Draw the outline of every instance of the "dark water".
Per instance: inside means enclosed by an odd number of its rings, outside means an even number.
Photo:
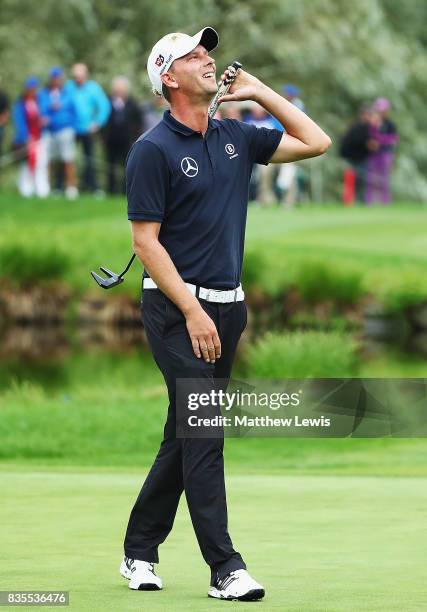
[[[143,330],[139,327],[83,326],[76,328],[68,328],[60,326],[16,326],[4,329],[0,335],[0,388],[4,389],[14,384],[25,382],[36,383],[47,389],[56,389],[68,386],[71,379],[78,378],[89,383],[91,377],[95,385],[100,378],[104,379],[109,370],[114,371],[127,366],[131,363],[151,362]]]

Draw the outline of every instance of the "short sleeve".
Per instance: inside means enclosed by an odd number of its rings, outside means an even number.
[[[282,131],[275,128],[257,127],[253,125],[238,121],[239,125],[246,135],[249,142],[249,155],[252,162],[260,164],[267,165],[278,146],[283,135]]]
[[[128,155],[126,165],[126,190],[128,205],[128,220],[136,220],[163,221],[165,214],[166,204],[168,197],[170,177],[168,164],[161,150],[154,144],[149,141],[143,140],[135,142]]]

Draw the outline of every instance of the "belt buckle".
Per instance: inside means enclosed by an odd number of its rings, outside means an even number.
[[[212,289],[208,289],[207,295],[206,298],[209,302],[212,295],[212,301],[220,301],[220,297],[221,291],[219,290]],[[217,297],[219,298],[219,300],[214,298]]]

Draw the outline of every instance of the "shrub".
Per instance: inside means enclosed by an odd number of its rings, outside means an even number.
[[[304,300],[311,303],[331,300],[339,304],[354,304],[359,300],[363,292],[363,280],[361,272],[354,268],[324,261],[309,260],[305,260],[298,267],[295,277],[295,282],[296,286]]]
[[[265,378],[340,377],[354,376],[357,368],[357,342],[349,335],[339,332],[299,331],[291,333],[281,333],[269,332],[254,345],[248,349],[247,360],[247,374],[252,377]]]
[[[393,274],[387,273],[375,276],[370,283],[371,287],[366,287],[367,291],[371,290],[380,301],[384,309],[390,313],[399,313],[410,307],[418,306],[427,302],[427,283],[424,270],[417,268],[401,268],[398,272]]]
[[[23,284],[32,284],[42,281],[52,280],[62,278],[64,274],[69,268],[70,262],[67,255],[51,246],[32,248],[21,245],[3,245],[0,250],[0,277],[9,280],[14,284],[18,285]]]
[[[261,249],[246,249],[245,252],[241,280],[243,287],[247,290],[259,285],[262,278],[265,273],[266,263],[265,257]]]
[[[289,268],[287,258],[282,254],[280,250],[271,245],[269,241],[265,240],[262,244],[258,243],[245,250],[244,260],[242,274],[242,283],[245,290],[257,290],[273,299],[280,298],[289,289],[292,279],[289,273]]]

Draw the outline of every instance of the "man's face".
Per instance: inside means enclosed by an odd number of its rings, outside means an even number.
[[[129,86],[127,82],[123,79],[116,79],[113,83],[112,91],[112,95],[115,96],[122,98],[127,98],[129,93]]]
[[[51,78],[50,83],[51,88],[62,88],[63,84],[63,77],[61,76],[57,76],[59,77],[55,77]]]
[[[209,99],[216,93],[218,88],[216,80],[216,68],[215,63],[205,48],[199,44],[196,48],[189,53],[173,62],[171,73],[180,91],[190,96],[195,96]],[[173,82],[166,81],[166,85],[176,89]]]
[[[78,63],[73,66],[72,71],[72,76],[74,80],[75,80],[77,84],[82,84],[86,81],[88,77],[88,73],[87,68],[85,64]]]
[[[25,96],[33,98],[36,97],[37,91],[38,91],[38,87],[36,86],[32,86],[34,87],[27,87],[25,91]]]

